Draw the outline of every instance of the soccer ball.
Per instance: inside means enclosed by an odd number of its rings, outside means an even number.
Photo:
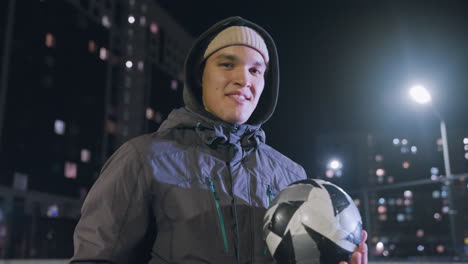
[[[292,183],[278,194],[271,204],[264,217],[263,232],[267,247],[277,264],[293,263],[310,264],[336,264],[343,260],[348,261],[352,253],[361,241],[362,222],[360,214],[352,199],[339,187],[329,182],[316,179],[307,179]]]

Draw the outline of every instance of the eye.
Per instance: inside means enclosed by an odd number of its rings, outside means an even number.
[[[259,69],[257,68],[253,68],[249,70],[251,71],[250,72],[256,75],[261,75],[262,73],[263,72]]]
[[[234,66],[234,64],[229,62],[222,62],[224,63],[220,63],[219,66],[225,68],[233,68]]]

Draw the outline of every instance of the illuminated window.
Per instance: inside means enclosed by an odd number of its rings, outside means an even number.
[[[45,45],[50,48],[54,46],[55,44],[55,40],[54,36],[50,33],[46,33],[45,41]]]
[[[88,45],[88,50],[90,53],[94,53],[96,50],[96,44],[93,40],[89,40]]]
[[[436,248],[437,253],[441,254],[445,252],[445,247],[442,245],[437,245]]]
[[[441,198],[440,197],[440,191],[436,190],[435,189],[432,193],[432,197],[435,199]]]
[[[47,211],[47,216],[50,217],[58,217],[59,215],[59,209],[58,205],[54,205],[56,204],[48,206]]]
[[[375,156],[375,160],[376,162],[380,162],[383,161],[383,156],[379,154]]]
[[[402,146],[400,149],[400,152],[403,153],[408,153],[408,148],[406,146]]]
[[[416,146],[412,146],[411,148],[411,152],[414,154],[418,153],[417,152],[417,147]]]
[[[380,168],[376,170],[376,175],[379,177],[381,177],[385,175],[385,170],[381,168]]]
[[[464,145],[464,150],[467,151],[468,151],[468,145]]]
[[[464,153],[466,154],[464,155],[466,160],[468,160],[468,153]]]
[[[403,204],[403,199],[399,198],[396,200],[397,207],[398,206],[404,205]]]
[[[135,17],[131,15],[128,17],[128,21],[131,25],[132,24],[135,22]]]
[[[394,181],[394,177],[392,176],[388,176],[387,179],[388,184],[389,183],[393,183]]]
[[[422,238],[424,235],[424,230],[422,229],[418,229],[416,233],[416,235],[418,238]]]
[[[386,221],[387,219],[387,215],[385,214],[379,214],[378,219],[381,221]]]
[[[341,177],[342,175],[342,170],[337,170],[336,169],[335,174],[337,177]]]
[[[412,191],[408,190],[407,190],[405,191],[404,192],[404,197],[408,199],[410,199],[414,196],[413,195]]]
[[[442,190],[441,193],[441,197],[443,198],[447,198],[448,196],[448,192],[446,190]]]
[[[117,130],[117,125],[114,121],[110,120],[106,120],[106,132],[110,134],[116,134]]]
[[[155,23],[151,23],[150,27],[150,31],[154,34],[157,34],[159,30],[159,28],[157,24]]]
[[[441,221],[442,219],[442,217],[440,213],[435,213],[433,216],[436,221]]]
[[[384,244],[382,242],[378,242],[376,245],[376,250],[378,254],[382,253],[384,249]]]
[[[104,16],[101,18],[101,22],[104,27],[109,28],[110,28],[111,24],[111,23],[108,16]]]
[[[439,173],[439,169],[436,167],[432,167],[430,171],[432,175],[433,174],[434,175],[438,175]]]
[[[404,214],[397,214],[397,218],[396,216],[398,222],[404,222],[406,217],[405,216]]]
[[[464,138],[463,141],[464,144],[468,145],[468,138]]]
[[[418,251],[420,252],[424,251],[425,247],[422,245],[418,245],[417,248]]]
[[[143,61],[139,61],[137,64],[137,66],[138,70],[143,71],[144,69],[144,62]]]
[[[442,213],[447,214],[448,214],[450,210],[448,206],[443,206],[442,209]]]
[[[329,178],[333,178],[334,176],[334,171],[330,169],[329,168],[326,172],[326,177]]]
[[[408,140],[406,139],[402,139],[401,141],[402,145],[407,145],[408,144]]]
[[[148,120],[152,120],[154,117],[154,110],[152,108],[148,107],[146,110],[146,117]]]
[[[377,210],[379,214],[384,214],[388,211],[387,210],[386,206],[382,205],[380,206],[378,206]]]
[[[382,253],[383,256],[387,257],[389,255],[389,251],[388,250],[384,250]]]
[[[107,60],[108,56],[108,52],[107,49],[102,47],[101,49],[100,47],[99,55],[100,59],[105,60]]]
[[[81,152],[81,161],[85,163],[89,162],[91,157],[91,152],[87,149],[82,149]]]
[[[60,135],[64,135],[65,133],[66,125],[64,121],[60,120],[55,120],[54,125],[54,130],[56,134]]]
[[[146,24],[146,17],[145,16],[141,16],[139,21],[141,26],[145,26]]]
[[[71,179],[76,179],[77,177],[77,167],[76,163],[70,162],[66,161],[68,162],[65,162],[64,173],[66,178]]]
[[[171,83],[171,89],[173,90],[177,90],[178,84],[176,80],[172,80]]]
[[[384,205],[386,202],[385,198],[379,198],[378,202],[380,205]]]
[[[400,144],[400,140],[398,138],[394,138],[393,140],[393,144],[395,145],[399,145]]]
[[[442,151],[443,149],[443,142],[441,138],[438,138],[436,142],[437,146],[437,150],[439,151]]]
[[[408,169],[410,167],[410,163],[408,161],[404,161],[402,164],[402,166],[404,169]]]

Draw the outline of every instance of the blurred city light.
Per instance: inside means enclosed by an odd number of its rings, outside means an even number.
[[[126,67],[130,69],[130,67],[131,69],[133,65],[132,61],[126,61],[125,66],[126,64]]]
[[[328,165],[328,167],[334,170],[336,170],[342,168],[342,164],[339,160],[333,159],[335,160],[331,160]]]
[[[131,25],[132,24],[135,22],[135,17],[131,15],[128,17],[128,21]]]
[[[414,85],[410,90],[410,95],[413,100],[420,104],[425,104],[430,102],[431,100],[431,96],[424,86],[420,85]]]

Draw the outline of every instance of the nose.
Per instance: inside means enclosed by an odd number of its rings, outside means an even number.
[[[237,69],[234,74],[234,82],[237,86],[244,87],[250,87],[251,85],[250,74],[248,70],[249,69]]]

